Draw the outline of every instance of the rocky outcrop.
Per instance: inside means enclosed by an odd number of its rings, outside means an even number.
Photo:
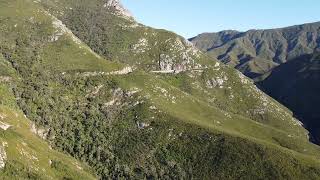
[[[159,60],[159,66],[161,71],[169,71],[173,70],[173,64],[174,60],[168,55],[164,54],[161,54]]]
[[[228,78],[225,76],[223,77],[216,77],[211,79],[206,82],[207,88],[210,88],[211,89],[216,87],[223,88],[223,86],[226,80],[227,82]]]
[[[7,158],[7,154],[6,153],[5,148],[7,144],[6,142],[2,142],[2,144],[0,144],[0,169],[3,169],[5,167],[5,163]]]
[[[148,40],[146,38],[143,38],[139,39],[138,43],[134,45],[133,45],[132,49],[135,54],[144,53],[148,50],[150,50],[149,43],[148,45]]]
[[[106,8],[114,10],[115,14],[120,16],[124,16],[122,17],[133,19],[133,17],[130,11],[125,8],[122,4],[120,0],[109,0],[104,4],[104,8],[105,6]]]
[[[6,130],[10,128],[11,126],[11,125],[4,123],[0,121],[0,128],[4,130]]]
[[[47,129],[36,127],[37,126],[33,123],[31,126],[31,128],[30,128],[32,133],[36,134],[38,136],[43,139],[46,139],[49,131],[49,129]]]
[[[11,127],[12,126],[8,124],[1,121],[0,122],[0,127],[1,129],[6,131],[7,129]],[[0,120],[2,120],[6,118],[7,116],[5,114],[1,114],[0,112]]]
[[[9,82],[12,78],[8,76],[0,76],[0,82]]]

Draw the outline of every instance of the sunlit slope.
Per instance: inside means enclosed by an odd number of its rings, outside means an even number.
[[[292,113],[257,89],[252,82],[234,70],[208,58],[197,50],[185,40],[183,38],[165,30],[158,30],[138,24],[134,19],[122,15],[116,8],[110,7],[103,1],[96,0],[80,3],[76,1],[54,1],[46,0],[41,3],[51,12],[63,20],[72,31],[76,35],[102,56],[109,57],[114,61],[119,61],[150,73],[162,79],[172,85],[191,95],[206,102],[220,110],[225,111],[227,116],[231,113],[243,116],[260,123],[293,133],[288,136],[297,136],[307,140],[307,133],[300,125],[298,121],[292,118]],[[164,76],[163,73],[171,70],[175,72],[188,71],[185,73],[176,74],[170,73]],[[158,74],[153,71],[165,72]]]
[[[305,130],[298,124],[289,111],[256,89],[250,81],[231,69],[211,61],[198,51],[186,67],[181,69],[165,65],[161,67],[158,60],[152,63],[152,56],[159,58],[161,53],[173,57],[166,48],[152,47],[146,56],[141,50],[139,55],[123,58],[121,51],[130,55],[130,51],[120,46],[104,47],[93,39],[91,43],[102,49],[115,48],[110,58],[90,45],[87,39],[77,38],[74,31],[69,30],[67,22],[58,20],[56,15],[61,13],[47,7],[61,9],[63,16],[66,10],[77,10],[77,6],[87,7],[89,12],[101,12],[90,8],[94,7],[103,8],[105,2],[99,1],[45,1],[46,10],[39,1],[15,0],[9,2],[1,1],[1,17],[4,17],[1,26],[1,51],[3,63],[12,68],[7,74],[13,71],[17,77],[11,80],[8,85],[12,90],[19,108],[36,124],[37,129],[43,130],[41,134],[49,142],[53,149],[60,150],[90,165],[101,178],[159,178],[236,179],[242,178],[263,179],[295,178],[300,179],[315,179],[319,177],[318,148],[308,142]],[[193,47],[184,43],[184,48],[179,50],[182,58],[172,59],[172,63],[177,65],[184,62],[182,54]],[[169,36],[175,42],[184,42],[180,37],[162,30],[155,30],[149,29]],[[179,74],[159,74],[152,71],[181,70]],[[134,37],[124,31],[118,31],[117,38],[125,38]],[[159,42],[169,46],[168,36],[157,36]],[[264,105],[265,102],[264,115],[254,114],[254,109]],[[129,24],[134,22],[109,14],[109,18],[113,18]],[[74,21],[73,28],[81,26],[81,22]],[[134,44],[142,38],[137,35],[135,41],[127,40]],[[133,33],[144,34],[137,30],[129,29]],[[124,44],[111,38],[109,42]],[[139,65],[139,61],[150,63],[150,67],[143,63]],[[89,46],[100,54],[94,53]],[[160,54],[152,54],[158,50]]]
[[[311,54],[315,49],[319,47],[320,30],[319,32],[320,22],[313,22],[315,23],[310,23],[275,29],[255,30],[250,30],[246,32],[228,31],[223,31],[216,33],[204,33],[190,39],[198,48],[205,52],[210,56],[217,58],[223,62],[235,67],[247,76],[251,78],[255,78],[261,76],[267,77],[269,72],[279,65],[290,61],[306,54]]]
[[[53,150],[49,146],[45,141],[41,139],[31,132],[31,122],[25,118],[22,113],[8,108],[4,106],[0,106],[0,113],[1,117],[0,123],[2,127],[0,137],[2,145],[0,145],[1,151],[1,163],[5,163],[4,167],[1,168],[0,173],[1,179],[61,179],[65,178],[76,179],[95,179],[95,177],[89,174],[88,168],[74,159],[68,156]],[[2,128],[8,125],[8,129]]]
[[[0,179],[49,179],[96,179],[89,167],[79,162],[73,158],[62,153],[52,150],[50,145],[38,136],[38,131],[32,122],[26,118],[22,111],[17,107],[13,93],[9,88],[11,83],[16,80],[12,68],[5,66],[0,66],[0,77],[1,81],[0,88],[0,166]]]

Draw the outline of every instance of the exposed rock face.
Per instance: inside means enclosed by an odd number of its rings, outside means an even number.
[[[213,78],[212,79],[207,81],[206,83],[207,87],[211,89],[216,87],[218,86],[219,88],[223,88],[223,84],[229,79],[225,76],[223,78],[219,77]]]
[[[12,126],[1,121],[0,122],[0,128],[4,130],[6,130]],[[2,120],[6,118],[7,116],[5,114],[1,114],[0,112],[0,120]]]
[[[116,14],[127,18],[133,19],[133,17],[130,11],[125,8],[122,4],[120,0],[108,0],[104,6],[105,7],[110,9],[114,9]]]
[[[12,78],[7,76],[0,76],[0,82],[9,82]]]
[[[45,139],[47,138],[48,132],[49,130],[48,129],[38,128],[37,128],[35,124],[32,124],[31,128],[31,132],[39,136],[40,138]]]
[[[162,71],[169,71],[173,70],[173,60],[170,56],[165,54],[161,54],[160,57],[159,64],[161,72]]]
[[[0,128],[4,130],[6,130],[11,127],[11,125],[4,123],[0,121]]]
[[[4,142],[3,141],[1,145],[0,143],[0,169],[4,168],[5,166],[5,162],[7,158],[7,157],[5,149],[6,143]]]
[[[158,71],[153,71],[151,72],[158,73],[179,73],[187,70],[187,68],[188,62],[186,61],[180,62],[182,63],[175,63],[175,60],[168,55],[166,54],[161,54],[160,57],[159,62],[159,66],[160,70]]]
[[[170,53],[166,53],[160,54],[159,61],[159,71],[155,71],[153,72],[166,73],[178,73],[183,72],[187,70],[202,68],[201,65],[196,63],[196,59],[199,58],[200,54],[198,50],[192,45],[187,40],[179,38],[174,38],[176,39],[168,39],[165,41],[170,48]]]
[[[143,129],[148,127],[151,125],[149,123],[139,122],[137,122],[137,125],[139,129]]]
[[[142,38],[140,39],[139,40],[137,44],[133,45],[133,49],[134,53],[145,53],[147,49],[148,50],[151,49],[147,46],[149,46],[148,44],[148,40],[144,38]]]

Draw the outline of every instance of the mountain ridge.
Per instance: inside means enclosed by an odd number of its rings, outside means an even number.
[[[284,63],[291,59],[304,54],[311,54],[315,49],[319,47],[320,38],[319,34],[320,28],[320,22],[316,22],[314,23],[310,23],[274,29],[256,30],[250,30],[245,32],[225,31],[214,33],[208,33],[202,34],[190,39],[197,47],[206,52],[212,57],[216,58],[235,67],[248,76],[252,78],[255,78],[264,74],[272,70],[272,69],[280,64]],[[233,37],[228,39],[228,38],[224,41],[220,41],[227,36]],[[251,67],[247,62],[254,63]],[[268,63],[264,65],[263,63]]]
[[[195,39],[198,35],[205,34],[216,34],[226,32],[243,33],[249,32],[252,31],[262,31],[275,30],[288,29],[299,26],[311,25],[315,24],[319,24],[320,22],[320,21],[313,21],[315,22],[300,23],[302,24],[290,25],[281,27],[273,28],[264,28],[250,29],[243,31],[242,31],[235,29],[230,29],[222,30],[215,32],[205,32],[201,33],[196,36],[189,38],[187,39],[192,40],[194,37]]]
[[[318,110],[313,108],[319,103],[317,81],[320,78],[317,76],[316,65],[312,64],[317,62],[319,52],[320,40],[319,31],[320,33],[320,22],[316,22],[276,29],[262,30],[255,31],[253,30],[242,33],[232,32],[227,31],[216,34],[204,34],[199,36],[199,38],[191,39],[200,48],[211,56],[216,57],[222,61],[233,66],[247,76],[255,80],[257,85],[268,94],[291,109],[300,120],[304,123],[306,128],[309,129],[313,137],[312,141],[319,144],[319,135],[318,120],[319,122]],[[235,38],[226,38],[225,41],[220,41],[225,37],[225,33],[230,34],[234,33]],[[205,49],[211,44],[214,48]],[[258,46],[253,45],[253,42],[258,42]],[[314,65],[314,68],[307,68]],[[220,46],[215,46],[217,44]]]
[[[290,178],[315,179],[320,176],[319,148],[308,142],[308,133],[294,117],[290,111],[262,92],[247,78],[235,70],[207,57],[178,35],[164,30],[158,30],[146,27],[122,16],[103,6],[107,1],[97,0],[54,0],[31,1],[25,0],[0,1],[1,17],[0,45],[1,59],[9,65],[2,67],[11,81],[7,88],[12,91],[13,100],[26,116],[35,123],[35,128],[44,129],[44,137],[53,149],[66,153],[91,166],[100,179],[161,179],[172,179],[253,178]],[[153,72],[161,71],[166,73]]]

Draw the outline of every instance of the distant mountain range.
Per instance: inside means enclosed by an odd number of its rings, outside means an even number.
[[[250,78],[256,81],[259,87],[271,96],[292,110],[295,114],[312,134],[312,140],[317,143],[320,143],[320,113],[319,109],[320,101],[320,92],[319,85],[320,79],[319,62],[320,32],[320,22],[306,24],[293,26],[285,28],[262,30],[251,30],[246,32],[228,31],[223,31],[216,33],[205,33],[190,39],[197,47],[208,54],[208,55],[234,67]]]
[[[313,23],[293,26],[285,28],[262,30],[250,30],[246,32],[230,31],[223,31],[216,33],[204,33],[190,39],[195,45],[197,47],[211,56],[218,59],[223,62],[235,67],[249,77],[256,78],[263,75],[266,76],[274,68],[281,64],[306,54],[310,54],[314,52],[314,50],[320,46],[320,22]]]

